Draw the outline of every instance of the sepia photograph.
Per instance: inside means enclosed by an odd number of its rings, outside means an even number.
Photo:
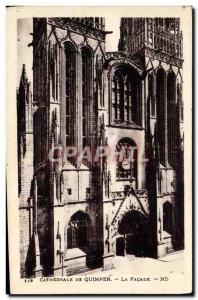
[[[17,222],[15,241],[9,237],[9,250],[10,268],[17,269],[16,279],[24,286],[20,290],[13,284],[13,293],[47,293],[45,284],[54,284],[51,288],[55,294],[153,294],[179,294],[192,292],[191,241],[192,220],[189,216],[192,207],[190,173],[186,181],[185,177],[191,158],[185,161],[185,149],[191,148],[191,94],[186,92],[187,84],[186,76],[192,80],[191,64],[187,72],[185,66],[192,55],[185,61],[187,46],[191,47],[191,7],[185,7],[165,8],[161,13],[155,8],[150,15],[146,8],[131,7],[127,13],[114,7],[112,15],[103,8],[72,11],[71,7],[57,13],[41,9],[28,14],[31,8],[8,8],[8,13],[14,13],[16,30],[14,53],[16,58],[15,75],[15,98],[11,101],[15,109],[14,115],[8,110],[7,119],[13,117],[9,132],[15,137],[15,145],[10,149],[15,158],[14,204]],[[11,249],[15,243],[17,259],[13,268]],[[8,216],[8,226],[14,226],[11,212]],[[185,36],[187,24],[190,28],[190,36]],[[8,193],[8,214],[12,204]],[[8,190],[12,188],[12,183],[8,180]],[[44,287],[37,291],[35,285]]]

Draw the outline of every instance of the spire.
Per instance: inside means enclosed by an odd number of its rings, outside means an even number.
[[[24,63],[22,69],[22,73],[21,78],[23,79],[27,79],[26,71],[26,67]]]
[[[25,64],[23,64],[22,71],[21,75],[20,84],[23,83],[24,84],[28,83],[28,80],[26,72],[26,68]]]

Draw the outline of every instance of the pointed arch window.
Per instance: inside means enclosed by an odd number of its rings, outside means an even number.
[[[83,149],[87,144],[88,146],[88,139],[90,134],[89,130],[90,126],[90,121],[89,123],[91,109],[92,89],[92,55],[91,50],[87,47],[83,47],[82,50],[82,141]]]
[[[133,110],[132,103],[132,83],[128,77],[127,80],[125,82],[125,87],[124,104],[124,119],[128,122],[132,122],[132,108]]]
[[[175,122],[176,114],[176,80],[175,75],[173,72],[169,72],[167,78],[167,122],[168,142],[168,160],[169,164],[173,166],[174,165],[175,153],[175,132],[176,126]]]
[[[182,85],[181,83],[177,83],[177,102],[179,107],[179,111],[180,121],[183,121],[184,120],[183,111],[183,107],[182,92]]]
[[[148,76],[148,92],[150,103],[150,108],[151,116],[154,117],[155,117],[156,113],[155,110],[156,112],[156,105],[154,95],[154,77],[153,73],[150,73]]]
[[[73,146],[74,144],[75,132],[75,126],[76,108],[75,110],[76,102],[76,54],[74,46],[69,42],[68,42],[66,43],[65,44],[65,65],[66,89],[66,97],[65,118],[65,125],[66,145],[69,146]]]
[[[142,96],[141,91],[141,84],[140,80],[137,80],[138,75],[134,76],[133,75],[132,71],[126,68],[127,69],[121,69],[116,72],[115,73],[112,79],[112,85],[111,83],[112,89],[111,96],[112,106],[112,110],[111,119],[113,123],[120,124],[135,124],[140,125],[141,121],[141,114],[140,105]]]
[[[124,105],[123,99],[124,101],[123,97],[124,85],[123,79],[120,75],[117,79],[117,100],[118,116],[118,120],[123,121],[124,119],[124,110],[123,103]]]
[[[156,77],[156,91],[157,111],[157,133],[159,144],[159,158],[161,163],[164,164],[165,164],[165,73],[163,69],[159,69],[157,72]]]
[[[111,98],[112,102],[112,120],[117,120],[117,105],[116,92],[117,86],[115,78],[113,78],[112,83],[112,100]]]
[[[124,107],[123,103],[124,91],[124,84],[122,76],[119,74],[117,74],[117,75],[113,77],[112,88],[112,104],[114,120],[118,122],[120,122],[124,120]]]

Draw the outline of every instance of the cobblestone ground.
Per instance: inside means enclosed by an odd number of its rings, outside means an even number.
[[[110,270],[105,270],[99,269],[88,272],[86,275],[103,276],[113,275],[112,276],[122,275],[145,276],[143,277],[150,276],[151,273],[156,276],[180,275],[184,274],[184,267],[183,252],[181,251],[179,252],[170,254],[157,260],[158,259],[154,259],[146,257],[145,258],[141,257],[137,257],[130,255],[123,257],[119,256],[114,258],[114,264],[115,268]]]
[[[184,253],[181,251],[176,253],[172,253],[159,259],[154,259],[146,257],[135,257],[131,255],[128,255],[124,257],[114,257],[114,269],[108,270],[98,269],[80,275],[82,284],[93,285],[94,293],[105,294],[117,294],[115,293],[124,294],[187,294],[192,292],[191,279],[191,267],[188,260],[184,259]]]

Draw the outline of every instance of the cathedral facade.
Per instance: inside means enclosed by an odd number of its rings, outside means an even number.
[[[24,65],[17,95],[18,123],[18,156],[21,276],[61,276],[77,274],[96,268],[112,268],[115,256],[129,255],[158,258],[171,252],[184,248],[184,195],[183,172],[183,139],[182,58],[182,33],[180,29],[180,20],[176,18],[121,18],[118,51],[108,53],[105,49],[106,36],[112,33],[105,30],[105,18],[33,18],[33,25],[33,75],[33,86],[28,82]]]

